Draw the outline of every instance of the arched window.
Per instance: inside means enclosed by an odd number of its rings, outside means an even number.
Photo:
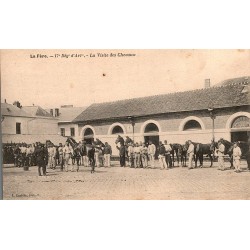
[[[159,129],[157,125],[153,123],[150,123],[146,125],[145,130],[144,132],[147,133],[158,133],[159,131]]]
[[[118,125],[116,126],[112,129],[112,134],[123,134],[124,132],[121,126]]]
[[[189,120],[189,121],[185,123],[183,130],[185,131],[190,130],[201,130],[202,128],[199,122],[195,120]]]
[[[231,125],[231,128],[234,129],[249,128],[250,126],[250,118],[246,116],[240,116],[236,117],[233,121]]]

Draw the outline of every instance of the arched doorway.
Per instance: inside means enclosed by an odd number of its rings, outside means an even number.
[[[144,141],[147,145],[149,142],[149,141],[153,141],[152,142],[156,147],[157,148],[156,153],[156,157],[158,157],[158,153],[159,137],[159,130],[158,126],[154,123],[149,123],[145,126],[144,131]]]
[[[92,129],[90,128],[86,128],[84,131],[83,136],[83,140],[85,140],[87,144],[92,144],[92,143],[94,140],[94,133]]]
[[[237,117],[232,121],[231,128],[231,140],[232,142],[239,141],[247,142],[248,138],[249,135],[250,137],[250,118],[246,116],[242,115]]]

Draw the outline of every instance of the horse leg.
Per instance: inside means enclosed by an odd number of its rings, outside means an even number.
[[[233,156],[232,155],[228,156],[230,157],[230,165],[231,163],[230,168],[234,169],[233,162]]]
[[[195,155],[194,153],[194,159],[195,157],[194,161],[195,159],[195,169],[197,166],[198,156],[197,152]]]
[[[213,165],[213,158],[211,154],[209,154],[209,157],[211,162],[210,167],[214,166]]]
[[[174,167],[174,161],[175,163],[174,157],[175,151],[173,149],[172,156],[172,167]]]
[[[177,151],[176,155],[177,159],[177,165],[179,168],[179,155]]]
[[[203,166],[203,153],[201,153],[200,156],[200,168],[204,167]]]

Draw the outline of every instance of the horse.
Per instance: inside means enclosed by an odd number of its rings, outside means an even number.
[[[172,160],[173,166],[174,168],[175,157],[174,157],[176,154],[177,162],[178,165],[176,166],[180,166],[179,165],[182,148],[182,145],[177,143],[172,143],[174,144],[170,144],[170,145],[172,149],[171,153],[173,161]]]
[[[194,153],[195,167],[197,167],[197,163],[199,158],[200,165],[199,167],[203,168],[203,158],[204,154],[209,156],[210,162],[210,167],[214,166],[213,165],[213,158],[214,152],[213,147],[213,143],[207,144],[205,144],[194,142],[191,143],[194,145]],[[188,145],[188,142],[186,142],[186,145]]]

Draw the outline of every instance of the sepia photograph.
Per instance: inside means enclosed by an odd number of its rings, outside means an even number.
[[[250,72],[250,50],[217,50],[187,49],[93,50],[46,50],[1,50],[1,128],[2,150],[3,200],[250,200],[250,96],[249,92]]]

